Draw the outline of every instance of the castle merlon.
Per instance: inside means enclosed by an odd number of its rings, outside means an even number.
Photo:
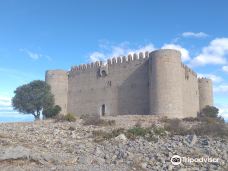
[[[93,62],[86,64],[81,64],[78,66],[73,66],[71,67],[71,71],[80,71],[94,68],[98,68],[102,66],[103,65],[107,65],[112,66],[110,65],[120,64],[133,61],[141,60],[145,60],[149,58],[149,52],[147,51],[145,52],[141,52],[132,54],[128,54],[126,58],[126,56],[122,56],[110,58],[105,61],[99,61]]]
[[[211,82],[213,81],[209,78],[205,77],[199,77],[198,80],[199,82],[206,81]]]
[[[181,63],[182,68],[184,68],[186,72],[190,72],[193,76],[197,77],[197,73],[195,72],[186,65],[183,63]]]

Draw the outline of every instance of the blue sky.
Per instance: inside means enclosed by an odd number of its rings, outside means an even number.
[[[84,63],[99,59],[106,59],[114,56],[125,55],[129,53],[162,48],[173,48],[181,50],[183,62],[190,66],[202,76],[208,76],[214,80],[215,105],[220,108],[220,113],[228,119],[228,34],[227,30],[228,24],[228,1],[224,0],[215,0],[205,1],[193,0],[189,1],[175,0],[170,1],[164,0],[155,1],[145,0],[69,0],[11,0],[3,1],[0,1],[0,121],[3,115],[16,116],[16,112],[11,109],[10,102],[10,98],[14,95],[13,92],[18,86],[29,82],[36,79],[44,79],[45,70],[50,69],[68,69],[73,65]]]

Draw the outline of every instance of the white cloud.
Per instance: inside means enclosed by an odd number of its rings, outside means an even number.
[[[228,94],[228,84],[221,84],[219,85],[214,87],[214,92],[217,93]]]
[[[0,95],[0,115],[1,113],[12,112],[13,110],[13,109],[11,105],[11,98],[7,96]]]
[[[27,49],[20,49],[21,52],[25,52],[31,59],[36,60],[42,57],[44,55],[37,53],[33,52]]]
[[[100,45],[101,49],[101,51],[96,51],[91,53],[89,56],[90,61],[94,62],[97,61],[101,60],[103,61],[108,59],[109,58],[121,56],[136,53],[148,51],[150,52],[154,50],[156,50],[155,49],[154,45],[150,43],[145,45],[146,46],[142,46],[133,49],[129,48],[129,44],[128,42],[124,42],[117,45],[109,45],[111,44],[106,42],[105,44]]]
[[[92,62],[101,61],[105,60],[106,57],[103,53],[99,52],[92,52],[94,53],[90,54],[90,59]]]
[[[128,52],[132,54],[134,53],[147,52],[145,51],[151,52],[157,49],[155,47],[153,44],[148,44],[142,47],[137,48],[139,49],[135,49],[131,51]]]
[[[228,53],[228,38],[217,38],[213,40],[212,40],[209,45],[203,48],[200,54],[193,59],[190,63],[191,66],[201,66],[209,64],[218,64],[216,65],[222,64],[226,64],[227,62],[226,56]]]
[[[29,57],[30,58],[34,60],[37,60],[41,58],[45,58],[50,61],[52,61],[52,58],[48,55],[41,54],[36,52],[34,52],[25,48],[21,48],[23,49],[19,49],[20,51],[26,53]]]
[[[11,106],[11,98],[10,97],[0,96],[0,107],[7,107]]]
[[[223,79],[219,76],[212,74],[200,74],[199,72],[198,77],[204,77],[209,78],[215,83],[219,83],[223,81]]]
[[[223,66],[222,69],[223,71],[228,73],[228,66]]]
[[[189,51],[188,50],[184,48],[179,45],[175,44],[166,44],[164,45],[163,45],[162,49],[172,49],[179,50],[181,53],[181,57],[183,61],[185,61],[190,60]]]
[[[228,120],[228,104],[221,104],[223,105],[219,104],[218,106],[219,110],[219,115],[223,117],[227,122]]]
[[[11,106],[1,106],[0,104],[0,113],[4,111],[4,112],[7,111],[12,111],[13,109],[13,107]]]
[[[181,36],[185,37],[189,37],[200,38],[204,38],[208,36],[209,35],[203,32],[193,33],[195,32],[185,32],[181,34],[183,35]]]

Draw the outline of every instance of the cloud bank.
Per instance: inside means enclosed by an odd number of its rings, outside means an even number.
[[[228,38],[217,38],[213,40],[212,40],[209,45],[203,48],[200,54],[195,57],[190,63],[191,66],[202,66],[210,64],[217,65],[222,65],[227,63],[226,55],[228,55]]]
[[[189,51],[186,49],[177,44],[166,44],[162,46],[161,49],[173,49],[178,50],[182,53],[181,54],[182,61],[186,61],[190,60],[190,58]]]
[[[18,49],[22,52],[23,52],[28,55],[28,57],[32,59],[33,60],[37,60],[41,58],[45,58],[50,61],[52,61],[52,58],[50,56],[35,52],[32,51],[25,48],[20,48],[22,49]]]
[[[182,37],[188,37],[199,38],[203,38],[208,37],[208,34],[207,34],[203,32],[193,33],[195,32],[184,32],[183,34],[182,32]]]
[[[133,48],[133,49],[129,47],[129,43],[128,42],[124,42],[116,45],[107,45],[108,43],[100,45],[101,49],[102,50],[93,52],[89,55],[89,59],[91,62],[100,61],[100,60],[103,61],[107,60],[109,58],[122,56],[135,53],[144,52],[149,51],[150,52],[156,49],[153,44],[150,43],[143,46],[138,46],[137,48]]]

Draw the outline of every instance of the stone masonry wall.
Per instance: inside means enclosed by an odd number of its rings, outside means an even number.
[[[194,72],[189,68],[186,65],[182,64],[182,77],[183,95],[183,116],[186,117],[196,117],[198,112],[199,112],[199,98],[198,81],[197,74]]]
[[[103,66],[106,72],[106,76],[102,76],[100,71],[101,65],[102,66],[100,62],[90,64],[85,66],[74,67],[69,73],[68,112],[78,115],[95,113],[93,114],[101,114],[102,105],[105,105],[105,115],[139,114],[149,114],[149,110],[148,73],[148,58],[142,58],[142,53],[139,60],[137,55],[135,54],[133,58],[130,54],[128,57],[128,61],[126,57],[109,60],[106,66]]]
[[[213,105],[212,81],[208,79],[198,79],[197,74],[181,62],[181,55],[178,51],[169,49],[164,50],[159,50],[149,53],[142,53],[121,57],[108,59],[106,64],[102,64],[102,62],[98,62],[76,66],[72,67],[69,72],[61,70],[52,70],[46,72],[46,81],[51,87],[52,93],[54,94],[56,104],[61,106],[63,114],[68,113],[72,113],[76,115],[90,114],[99,115],[110,115],[155,114],[167,116],[173,118],[196,117],[198,112],[206,105]]]
[[[60,106],[61,108],[61,112],[62,114],[66,114],[67,112],[67,105],[68,87],[68,74],[66,71],[62,70],[50,70],[46,72],[45,80],[51,87],[51,91],[54,96],[55,102],[55,104]]]

